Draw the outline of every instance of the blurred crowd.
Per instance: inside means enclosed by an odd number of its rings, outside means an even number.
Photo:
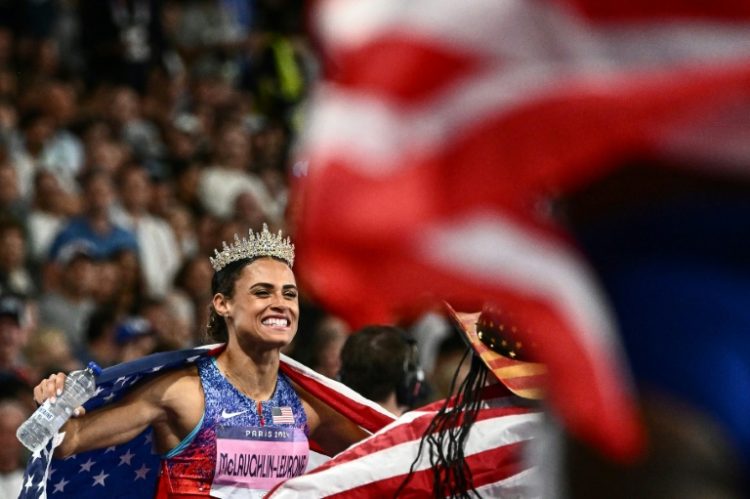
[[[291,147],[302,120],[302,105],[319,68],[311,42],[306,36],[302,0],[0,0],[0,377],[0,439],[0,496],[18,487],[25,456],[14,436],[16,426],[34,409],[30,387],[53,372],[74,370],[92,359],[104,367],[161,350],[184,348],[202,343],[207,320],[212,270],[207,257],[223,242],[267,223],[272,230],[285,229]],[[339,354],[350,331],[345,324],[302,296],[300,331],[289,353],[324,374],[335,377],[341,365]]]
[[[206,319],[211,271],[207,257],[221,242],[267,223],[273,229],[283,229],[287,192],[287,157],[305,94],[316,73],[316,63],[303,32],[302,2],[257,0],[230,1],[88,0],[53,0],[36,2],[0,1],[0,293],[23,300],[24,310],[19,338],[6,345],[1,367],[33,382],[53,370],[95,360],[105,366],[159,349],[183,348],[200,342]]]

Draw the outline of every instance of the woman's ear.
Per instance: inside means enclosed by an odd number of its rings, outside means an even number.
[[[221,293],[216,293],[213,298],[212,302],[214,309],[219,316],[226,317],[229,313],[229,306],[227,297]]]

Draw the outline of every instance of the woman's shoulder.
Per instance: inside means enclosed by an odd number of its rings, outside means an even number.
[[[139,397],[145,396],[151,398],[165,401],[182,396],[182,398],[191,398],[191,395],[196,394],[202,395],[200,388],[200,378],[198,372],[197,366],[193,365],[183,367],[169,370],[157,375],[146,381],[133,392],[133,395]]]

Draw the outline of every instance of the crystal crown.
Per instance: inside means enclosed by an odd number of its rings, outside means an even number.
[[[294,246],[289,237],[283,239],[281,230],[275,235],[271,234],[265,222],[260,233],[254,233],[250,228],[248,237],[240,239],[238,235],[234,236],[235,241],[231,246],[222,241],[222,251],[214,250],[215,256],[209,258],[211,265],[217,273],[231,263],[236,261],[261,257],[273,257],[283,260],[292,268],[294,259]]]

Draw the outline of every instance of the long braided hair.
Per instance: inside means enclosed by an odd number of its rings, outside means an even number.
[[[480,394],[487,381],[488,371],[479,358],[471,354],[472,350],[468,348],[452,378],[449,395],[428,426],[421,439],[416,457],[412,463],[408,474],[395,493],[395,497],[399,497],[411,480],[426,450],[432,471],[434,497],[468,498],[480,496],[474,489],[471,471],[465,460],[464,449],[467,438],[476,419],[482,402]],[[450,397],[454,392],[461,366],[467,357],[471,358],[471,366],[467,375],[460,385],[455,397]]]

